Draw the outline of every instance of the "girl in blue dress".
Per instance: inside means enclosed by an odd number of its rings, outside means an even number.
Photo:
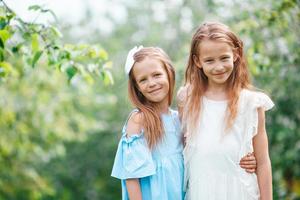
[[[162,49],[151,47],[147,48],[139,47],[131,50],[128,55],[125,68],[126,73],[129,75],[129,82],[128,87],[130,100],[137,109],[133,110],[123,128],[122,135],[116,155],[112,172],[112,176],[121,179],[122,185],[122,200],[135,199],[152,200],[157,199],[166,200],[170,199],[175,200],[179,200],[183,199],[183,174],[184,170],[183,165],[183,154],[182,156],[183,145],[181,139],[180,124],[177,112],[169,108],[172,100],[175,78],[175,73],[169,58]]]
[[[162,49],[155,47],[149,47],[145,48],[141,46],[132,49],[129,53],[126,61],[125,70],[129,77],[128,88],[130,100],[136,109],[131,112],[123,128],[121,137],[116,155],[112,172],[112,176],[121,179],[122,187],[122,200],[184,200],[183,183],[184,164],[182,151],[183,147],[181,129],[179,118],[177,112],[169,108],[172,100],[175,81],[175,72],[170,60],[166,53]],[[244,163],[245,168],[253,169],[253,158],[247,157]]]

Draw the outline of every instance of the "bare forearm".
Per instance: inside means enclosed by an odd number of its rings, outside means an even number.
[[[271,164],[269,159],[262,164],[258,164],[257,167],[257,172],[258,182],[260,193],[260,200],[271,200],[273,199],[272,194],[272,179]]]
[[[126,182],[126,187],[129,195],[129,199],[132,200],[142,200],[142,195],[140,186],[139,179],[127,179]]]

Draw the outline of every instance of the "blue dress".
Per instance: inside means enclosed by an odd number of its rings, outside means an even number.
[[[111,175],[121,180],[122,190],[122,200],[129,200],[128,192],[127,192],[125,180],[132,178],[139,178],[143,200],[180,200],[184,199],[183,184],[183,175],[184,171],[183,156],[182,152],[183,148],[180,124],[177,111],[170,110],[169,114],[162,114],[161,117],[164,127],[165,134],[161,142],[151,151],[148,147],[143,131],[138,134],[132,135],[129,137],[126,136],[126,131],[127,121],[125,124],[122,131],[122,136],[120,141],[118,147]],[[137,113],[137,110],[132,111]]]

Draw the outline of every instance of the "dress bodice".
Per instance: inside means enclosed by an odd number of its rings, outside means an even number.
[[[219,101],[211,100],[205,97],[202,98],[202,109],[199,121],[198,129],[194,135],[190,137],[184,151],[186,181],[188,182],[187,195],[187,199],[195,200],[197,199],[238,200],[257,200],[259,196],[258,184],[256,175],[247,173],[239,166],[239,162],[242,157],[248,153],[253,151],[252,139],[257,133],[258,117],[257,108],[262,107],[266,110],[270,109],[274,105],[268,96],[260,92],[256,92],[248,90],[242,90],[239,97],[237,115],[232,126],[226,130],[226,125],[227,101]],[[228,191],[231,191],[229,195]]]

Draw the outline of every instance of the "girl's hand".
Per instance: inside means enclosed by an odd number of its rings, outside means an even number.
[[[251,153],[249,153],[241,159],[239,164],[241,168],[245,169],[247,173],[252,173],[256,172],[257,163],[256,165],[256,159],[253,152]]]

